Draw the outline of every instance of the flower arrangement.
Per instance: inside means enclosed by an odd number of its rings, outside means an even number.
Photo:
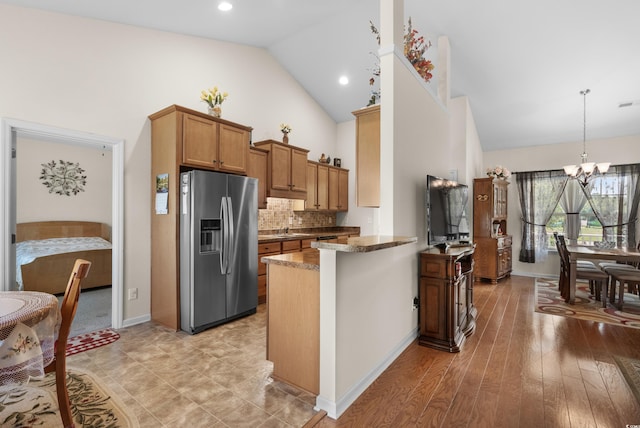
[[[404,55],[425,82],[429,82],[433,76],[432,72],[435,67],[431,61],[424,58],[425,51],[432,46],[431,41],[425,41],[424,37],[418,35],[418,31],[413,29],[411,17],[409,17],[408,24],[405,29],[405,33],[403,38],[404,50]],[[376,57],[375,67],[371,69],[373,76],[368,80],[371,87],[371,97],[368,105],[376,104],[376,100],[380,98],[380,90],[374,90],[375,80],[380,76],[379,57],[372,52],[370,53]],[[380,36],[379,31],[371,21],[369,22],[371,31],[376,37],[378,45],[380,45]]]
[[[292,131],[292,127],[289,124],[283,123],[280,124],[280,129],[283,134],[287,134],[291,132]]]
[[[424,36],[418,36],[418,31],[412,28],[412,21],[409,17],[407,30],[404,36],[404,54],[405,56],[413,66],[421,77],[428,83],[433,76],[434,75],[430,72],[435,68],[431,61],[424,58],[424,54],[431,45],[430,41],[425,42]]]
[[[207,103],[210,108],[213,108],[217,106],[222,104],[228,97],[228,93],[219,91],[218,87],[214,86],[213,88],[206,90],[201,90],[201,100]]]
[[[487,172],[487,176],[497,178],[504,179],[508,178],[511,174],[511,172],[506,168],[502,166],[498,165],[493,168],[488,168],[486,172]]]

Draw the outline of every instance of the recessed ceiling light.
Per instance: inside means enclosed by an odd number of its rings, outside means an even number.
[[[350,82],[349,81],[348,77],[343,75],[339,79],[339,83],[342,85],[346,85]]]
[[[232,9],[233,7],[233,5],[231,3],[223,1],[218,5],[218,9],[222,11],[228,11]]]

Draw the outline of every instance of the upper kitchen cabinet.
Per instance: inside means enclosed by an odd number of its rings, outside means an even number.
[[[329,198],[329,188],[328,177],[329,165],[318,163],[319,162],[308,161],[307,166],[307,195],[305,207],[306,211],[328,210]]]
[[[375,105],[352,112],[356,119],[356,202],[359,207],[380,207],[380,105]]]
[[[268,152],[254,147],[255,148],[250,148],[249,152],[247,172],[247,176],[259,179],[258,180],[258,209],[267,209],[267,169],[268,163],[267,158]]]
[[[330,166],[328,171],[329,193],[329,210],[336,211],[348,211],[348,170],[331,166]]]
[[[267,151],[268,155],[267,182],[267,195],[271,197],[294,199],[306,199],[307,195],[307,164],[308,150],[289,145],[275,140],[267,140],[254,143],[254,146]]]
[[[243,175],[247,173],[248,155],[252,128],[238,124],[179,106],[173,105],[150,116],[155,143],[162,141],[169,146],[175,147],[178,163],[184,166]]]

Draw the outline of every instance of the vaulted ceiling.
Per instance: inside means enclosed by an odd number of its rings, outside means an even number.
[[[413,27],[435,44],[439,36],[447,36],[451,47],[451,96],[468,95],[484,151],[567,142],[581,142],[583,137],[583,98],[579,92],[588,87],[591,91],[586,100],[587,140],[628,135],[640,135],[640,57],[637,53],[640,40],[640,3],[636,0],[539,0],[535,1],[473,0],[405,0],[405,15],[412,18]],[[364,106],[370,97],[368,81],[375,63],[376,41],[369,28],[369,20],[379,25],[379,3],[374,0],[228,0],[234,5],[232,11],[222,12],[216,8],[220,0],[0,0],[5,3],[256,46],[266,48],[288,70],[336,122],[352,120],[351,111]],[[346,75],[351,83],[345,86],[338,85],[338,77]],[[435,46],[426,53],[435,56]]]

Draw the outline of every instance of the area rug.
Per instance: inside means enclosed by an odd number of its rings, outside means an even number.
[[[625,293],[623,311],[620,311],[609,302],[606,308],[602,308],[601,302],[597,301],[594,296],[589,293],[588,283],[579,281],[576,285],[576,296],[574,305],[566,304],[560,294],[557,280],[542,278],[535,278],[535,312],[557,315],[635,328],[640,328],[640,298],[636,295]]]
[[[67,384],[70,400],[72,413],[76,427],[133,428],[139,427],[138,421],[134,414],[105,386],[101,385],[97,377],[90,372],[70,367],[67,372]],[[55,380],[55,373],[49,373],[41,380],[31,380],[28,384],[11,387],[3,386],[0,390],[0,427],[31,427],[35,426],[50,427],[63,426],[58,409]]]
[[[120,338],[120,335],[113,330],[109,328],[88,333],[73,337],[68,339],[66,355],[69,356],[92,349],[100,347],[114,342]]]
[[[637,401],[640,402],[640,361],[633,359],[615,356],[614,357],[615,361],[633,393]]]

